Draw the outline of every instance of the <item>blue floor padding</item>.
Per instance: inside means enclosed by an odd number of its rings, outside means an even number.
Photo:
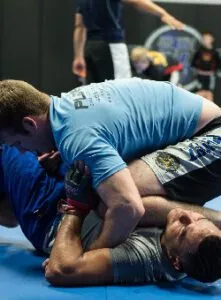
[[[221,281],[211,284],[206,285],[198,283],[188,279],[176,284],[165,283],[156,285],[132,286],[93,287],[85,288],[56,288],[52,287],[45,281],[41,267],[44,258],[37,256],[31,245],[23,236],[19,228],[13,229],[6,229],[0,226],[0,300],[15,300],[19,299],[26,300],[50,299],[57,300],[69,299],[76,300],[107,300],[111,299],[116,300],[128,300],[165,299],[169,300],[184,299],[211,299],[216,300],[221,299]],[[221,197],[209,203],[208,206],[215,209],[221,209]]]

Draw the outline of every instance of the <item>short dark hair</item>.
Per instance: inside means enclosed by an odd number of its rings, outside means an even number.
[[[184,259],[183,268],[187,275],[197,280],[205,283],[208,282],[213,282],[221,278],[221,237],[213,235],[208,236],[201,241],[196,252],[193,254],[189,254],[191,253],[186,254]]]
[[[36,89],[31,85],[23,81],[15,80],[4,80],[0,82],[0,130],[7,129],[11,129],[17,132],[23,131],[22,125],[22,121],[23,117],[30,115],[34,116],[43,114],[47,112],[49,108],[48,103],[46,99],[46,95]]]

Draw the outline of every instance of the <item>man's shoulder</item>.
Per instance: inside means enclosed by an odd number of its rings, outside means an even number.
[[[185,274],[180,273],[173,268],[172,264],[171,264],[162,248],[161,243],[161,237],[163,233],[163,230],[158,228],[140,228],[135,232],[145,238],[146,254],[146,269],[153,268],[154,271],[152,275],[153,277],[153,281],[163,280],[174,281],[179,280],[185,277]]]
[[[138,227],[135,231],[136,233],[141,235],[147,238],[150,238],[159,239],[163,231],[162,229],[155,227],[143,228],[145,227]]]

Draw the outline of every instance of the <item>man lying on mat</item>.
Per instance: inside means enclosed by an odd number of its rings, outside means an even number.
[[[220,149],[220,119],[212,121],[221,116],[219,107],[198,96],[164,82],[157,82],[135,78],[133,79],[108,81],[79,88],[62,95],[62,98],[52,97],[42,93],[26,83],[12,80],[0,82],[0,129],[2,142],[16,145],[22,148],[33,150],[39,153],[50,151],[57,147],[66,163],[71,165],[76,161],[82,160],[89,168],[92,178],[93,187],[107,207],[104,217],[103,229],[95,242],[91,245],[91,249],[109,247],[113,247],[126,239],[129,234],[138,225],[145,213],[145,208],[141,197],[152,195],[162,195],[172,199],[201,204],[221,193],[221,186],[218,182],[221,169],[219,165]],[[129,171],[127,163],[143,155],[187,139],[182,143],[153,153],[144,157]],[[73,200],[78,210],[89,210],[89,204]],[[131,175],[135,171],[137,166],[140,172],[137,181],[139,188]],[[196,135],[191,141],[187,140],[195,134]],[[208,190],[208,183],[212,188]]]
[[[52,249],[50,257],[43,263],[46,278],[52,285],[63,286],[93,285],[112,284],[129,284],[150,283],[160,281],[175,281],[184,278],[186,274],[202,282],[212,282],[221,278],[221,231],[210,221],[203,216],[197,213],[181,209],[173,209],[168,215],[168,219],[165,231],[155,228],[137,228],[123,243],[116,247],[85,251],[98,235],[99,231],[95,231],[101,228],[101,221],[93,210],[84,221],[79,217],[74,215],[66,215],[63,219]],[[82,221],[83,226],[81,231]]]
[[[184,272],[202,281],[214,281],[220,277],[220,231],[204,216],[211,217],[220,227],[221,219],[220,212],[180,203],[169,201],[160,197],[147,197],[143,199],[148,207],[150,225],[154,225],[164,226],[167,213],[174,207],[183,207],[201,211],[201,214],[183,210],[172,210],[168,218],[166,233],[162,234],[162,230],[155,228],[137,228],[124,243],[112,249],[93,250],[84,254],[79,237],[79,232],[82,219],[75,216],[61,214],[57,209],[59,203],[66,203],[60,199],[65,197],[63,181],[59,178],[49,177],[36,158],[32,153],[27,152],[22,155],[18,150],[12,147],[4,146],[1,150],[1,157],[0,172],[1,182],[0,221],[3,226],[16,226],[16,219],[20,223],[22,230],[26,236],[38,250],[50,253],[55,237],[56,241],[50,259],[50,264],[47,263],[46,276],[51,283],[58,285],[81,285],[109,283],[140,283],[155,282],[161,280],[175,281],[184,277]],[[81,233],[81,237],[84,249],[88,249],[90,245],[97,237],[102,226],[101,219],[93,212],[85,219]],[[81,182],[79,172],[78,177],[79,185]],[[209,247],[209,254],[206,247]]]

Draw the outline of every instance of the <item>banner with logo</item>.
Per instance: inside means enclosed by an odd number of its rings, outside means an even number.
[[[195,29],[189,26],[185,26],[185,28],[183,31],[173,30],[168,26],[163,26],[153,32],[147,39],[144,46],[148,49],[158,51],[164,53],[165,55],[174,57],[178,61],[183,64],[184,68],[181,72],[180,79],[180,84],[188,90],[193,90],[197,87],[198,83],[195,79],[195,75],[193,70],[191,67],[191,63],[193,56],[200,45],[201,38],[201,34]]]

